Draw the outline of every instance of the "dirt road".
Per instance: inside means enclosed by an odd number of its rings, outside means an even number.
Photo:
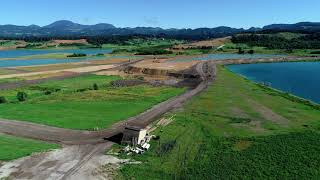
[[[148,125],[158,117],[180,105],[205,89],[212,82],[215,72],[215,66],[210,63],[202,63],[197,64],[196,69],[201,76],[203,81],[195,89],[191,90],[180,96],[171,99],[158,105],[147,111],[137,116],[116,124],[110,128],[102,131],[95,132],[70,130],[52,127],[19,121],[7,120],[0,120],[0,132],[8,134],[53,142],[57,142],[61,144],[68,144],[61,149],[50,152],[38,154],[7,163],[0,167],[0,179],[7,177],[15,179],[32,179],[38,180],[47,179],[62,180],[101,179],[109,179],[108,174],[99,172],[99,168],[103,172],[102,166],[108,163],[122,163],[120,160],[104,155],[104,151],[111,147],[112,143],[105,140],[104,138],[112,136],[122,132],[126,124],[131,124],[137,126],[144,127]],[[81,144],[79,145],[71,145],[73,144]]]
[[[124,121],[115,124],[110,128],[100,131],[82,131],[65,129],[36,124],[27,122],[10,120],[0,119],[0,132],[16,136],[24,137],[58,143],[63,144],[73,145],[78,144],[93,144],[105,142],[105,139],[113,136],[122,132],[126,124],[135,125],[135,126],[144,127],[150,124],[154,120],[158,117],[171,110],[175,107],[179,106],[189,99],[195,95],[199,93],[206,88],[208,84],[211,80],[212,74],[215,70],[207,71],[208,66],[207,63],[201,62],[195,67],[203,80],[195,89],[187,91],[187,92],[179,96],[170,99],[157,105],[143,113]],[[209,67],[214,68],[213,65]]]

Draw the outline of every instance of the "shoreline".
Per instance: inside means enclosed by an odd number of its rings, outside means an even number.
[[[226,70],[242,78],[242,79],[247,80],[259,87],[264,89],[267,90],[272,91],[276,93],[280,96],[289,100],[303,104],[311,107],[317,110],[320,110],[320,104],[311,100],[307,99],[304,98],[282,90],[274,88],[270,86],[267,86],[259,82],[257,82],[241,74],[234,72],[227,67],[226,65],[222,65]]]

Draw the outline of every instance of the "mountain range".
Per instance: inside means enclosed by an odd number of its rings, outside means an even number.
[[[108,35],[130,35],[134,34],[151,35],[183,36],[184,37],[192,36],[209,37],[217,37],[229,35],[232,35],[236,33],[252,31],[292,31],[315,32],[320,32],[320,23],[314,22],[302,22],[294,24],[274,24],[265,26],[262,28],[252,28],[248,29],[238,28],[234,28],[223,26],[212,28],[183,29],[165,29],[157,27],[147,27],[125,28],[118,28],[111,24],[103,23],[98,24],[94,25],[84,25],[75,23],[71,21],[61,20],[62,21],[57,21],[49,25],[41,27],[36,25],[25,26],[9,25],[0,25],[0,37],[14,37],[39,36],[37,37],[46,36],[85,36]]]

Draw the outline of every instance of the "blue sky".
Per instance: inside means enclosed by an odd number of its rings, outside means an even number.
[[[303,21],[320,21],[320,15],[319,10],[320,4],[320,0],[1,0],[0,5],[0,24],[9,24],[26,25],[35,24],[43,26],[58,20],[70,20],[78,23],[87,24],[93,24],[103,22],[113,24],[118,27],[154,26],[168,28],[189,28],[225,26],[249,28],[253,26],[258,27],[269,24],[276,23],[293,23]]]

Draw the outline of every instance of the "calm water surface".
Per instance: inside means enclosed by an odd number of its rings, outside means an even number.
[[[253,81],[263,83],[267,83],[271,85],[271,87],[278,89],[282,91],[288,92],[301,97],[315,102],[320,103],[320,62],[295,62],[291,63],[268,63],[254,64],[232,65],[228,65],[229,69],[234,72],[244,76]]]
[[[40,58],[28,59],[6,60],[0,60],[0,67],[4,68],[5,67],[31,66],[34,65],[44,65],[51,64],[68,63],[86,61],[92,60],[107,59],[111,57],[99,56],[95,56],[97,57],[92,57],[70,58],[44,58],[46,59]],[[89,55],[93,55],[101,53],[105,54],[110,53],[113,51],[109,49],[65,49],[61,50],[53,49],[51,50],[10,50],[0,51],[0,58],[20,58],[23,56],[40,55],[54,53],[83,53]],[[124,58],[124,56],[119,56],[119,58]]]
[[[56,49],[37,50],[28,50],[24,49],[18,50],[6,50],[0,51],[0,58],[18,58],[23,56],[40,55],[54,53],[82,53],[90,55],[92,55],[100,53],[107,54],[107,53],[111,53],[113,51],[110,49],[100,49],[96,48],[98,49],[60,49],[62,50]]]

